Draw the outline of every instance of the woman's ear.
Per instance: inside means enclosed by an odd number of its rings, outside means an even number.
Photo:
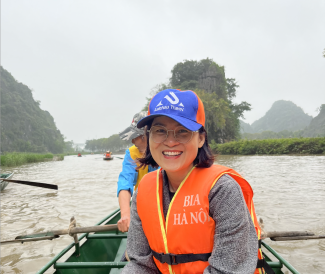
[[[201,133],[201,135],[199,132],[199,142],[198,147],[201,148],[202,148],[203,144],[204,145],[206,137],[205,139],[205,133]]]

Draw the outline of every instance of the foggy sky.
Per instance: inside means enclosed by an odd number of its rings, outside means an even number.
[[[235,102],[248,101],[252,106],[252,111],[245,113],[246,121],[251,123],[262,117],[276,100],[291,100],[312,116],[317,116],[316,108],[325,103],[325,59],[321,56],[325,45],[325,0],[304,1],[290,0],[254,1],[172,0],[164,1],[134,0],[130,1],[80,0],[1,0],[1,63],[17,80],[32,88],[35,100],[41,100],[41,108],[50,112],[60,130],[69,141],[83,142],[87,139],[107,137],[121,131],[131,123],[133,115],[143,107],[151,89],[159,83],[167,82],[171,75],[171,70],[175,64],[185,59],[198,60],[208,57],[226,68],[226,78],[235,78],[240,86]]]

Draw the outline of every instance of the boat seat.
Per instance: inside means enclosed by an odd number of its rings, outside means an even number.
[[[92,268],[96,269],[97,268],[107,268],[111,269],[113,267],[123,268],[127,263],[128,262],[64,262],[60,263],[58,262],[54,264],[54,269],[79,269]]]
[[[55,263],[54,268],[57,269],[71,269],[94,268],[111,268],[111,269],[110,273],[114,273],[115,274],[120,273],[121,269],[128,263],[126,262],[122,262],[120,261],[124,252],[125,252],[126,248],[127,238],[127,234],[118,235],[114,234],[92,234],[87,236],[88,239],[103,239],[122,238],[114,260],[114,262],[77,262],[73,263],[71,262]],[[116,268],[112,268],[112,266],[118,267]]]

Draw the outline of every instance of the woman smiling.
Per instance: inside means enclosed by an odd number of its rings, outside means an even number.
[[[256,269],[257,265],[261,267],[263,262],[258,245],[259,227],[257,223],[252,200],[253,192],[248,182],[232,169],[218,165],[213,165],[214,158],[208,143],[207,133],[204,128],[205,117],[203,104],[198,96],[192,91],[181,91],[169,89],[160,92],[153,97],[149,105],[148,116],[139,121],[138,128],[147,126],[149,134],[148,144],[144,157],[139,160],[142,165],[160,166],[160,170],[148,174],[144,176],[132,200],[130,229],[128,235],[127,251],[130,261],[121,273],[234,273],[238,274],[257,273],[264,273],[262,268]]]

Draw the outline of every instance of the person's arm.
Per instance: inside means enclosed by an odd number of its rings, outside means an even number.
[[[216,223],[213,250],[209,260],[209,266],[204,270],[203,274],[218,274],[225,273],[230,274],[234,273],[239,274],[243,274],[254,273],[257,263],[258,245],[258,241],[254,225],[242,194],[241,188],[235,180],[228,175],[222,175],[210,192],[209,197],[210,215]]]
[[[134,185],[135,185],[138,174],[136,170],[136,165],[132,158],[131,158],[129,150],[127,150],[124,158],[122,166],[122,170],[119,176],[117,193],[121,212],[121,219],[117,222],[118,228],[121,232],[127,232],[129,227],[130,221],[130,202],[133,191]]]
[[[153,260],[153,256],[147,239],[145,235],[142,227],[142,223],[137,211],[137,190],[134,195],[132,200],[131,213],[131,221],[129,230],[128,234],[127,247],[127,253],[130,261],[123,269],[121,273],[124,274],[144,274],[142,273],[151,274],[158,274],[160,273]]]
[[[130,222],[130,205],[131,195],[130,191],[126,190],[121,190],[118,197],[119,201],[121,216],[120,220],[117,222],[118,228],[121,232],[127,232],[129,228]]]

